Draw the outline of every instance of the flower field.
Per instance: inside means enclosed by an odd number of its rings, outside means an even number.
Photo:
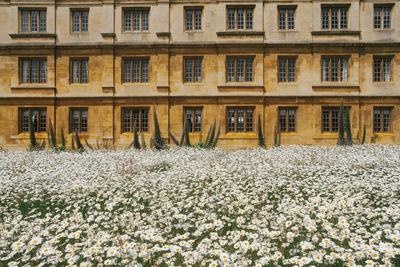
[[[159,151],[144,150],[136,151],[91,151],[83,153],[24,152],[0,153],[0,266],[49,265],[72,266],[125,265],[152,266],[156,265],[195,266],[269,266],[400,266],[400,147],[366,145],[347,147],[290,146],[278,148],[231,151],[184,148]]]

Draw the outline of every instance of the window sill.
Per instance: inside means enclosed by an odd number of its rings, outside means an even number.
[[[133,134],[134,136],[133,132],[123,132],[122,131],[121,136],[130,137],[134,138],[133,137]],[[151,136],[151,134],[148,130],[148,132],[143,132],[144,136]],[[138,135],[142,134],[140,133],[142,132],[138,132]],[[140,136],[139,137],[140,139]]]
[[[185,30],[184,33],[189,33],[187,34],[194,33],[204,33],[204,31],[202,30]]]
[[[295,29],[278,29],[278,33],[296,33],[299,32]]]
[[[171,33],[169,32],[156,32],[156,36],[159,37],[170,37],[171,35]]]
[[[56,34],[48,33],[16,33],[14,34],[9,34],[9,35],[12,39],[21,38],[56,38],[57,35]]]
[[[299,133],[297,132],[281,132],[281,134],[280,132],[281,136],[299,136]]]
[[[393,32],[395,31],[394,28],[374,28],[374,31],[377,32]]]
[[[384,133],[378,132],[380,133],[375,132],[372,134],[379,136],[385,136],[392,137],[396,135],[393,133]]]
[[[348,90],[353,91],[360,92],[360,86],[358,85],[348,85],[344,84],[332,83],[332,84],[314,85],[312,87],[313,90],[318,91],[322,91],[339,90]]]
[[[54,90],[57,88],[55,87],[50,87],[45,84],[42,86],[38,84],[25,84],[27,85],[23,85],[15,86],[11,87],[11,90],[30,90],[28,89],[32,90],[39,89],[43,90],[44,89],[50,90]]]
[[[314,35],[321,36],[328,35],[342,35],[346,36],[357,35],[359,36],[361,32],[361,31],[342,30],[332,30],[328,29],[326,30],[316,31],[312,31],[311,34]]]
[[[217,36],[261,36],[263,37],[265,33],[264,31],[256,31],[248,30],[250,31],[240,30],[241,31],[235,30],[231,30],[233,31],[217,32]]]
[[[123,31],[122,34],[149,34],[152,32],[146,31]]]
[[[246,83],[239,83],[241,84],[237,84],[221,85],[217,86],[218,90],[223,91],[243,91],[241,90],[248,91],[259,91],[264,92],[264,86],[262,85],[257,85]]]
[[[238,133],[232,132],[228,132],[230,133],[226,133],[222,138],[222,139],[224,138],[228,139],[232,138],[248,139],[253,139],[257,138],[257,134],[253,132],[245,133],[242,132]]]
[[[30,139],[30,134],[29,132],[25,132],[23,133],[19,133],[18,135],[14,135],[9,138],[13,140],[22,139]],[[35,133],[35,138],[39,139],[43,139],[48,137],[47,134],[48,133]]]

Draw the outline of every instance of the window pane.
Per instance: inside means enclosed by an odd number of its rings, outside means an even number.
[[[336,82],[334,81],[338,81],[338,60],[339,62],[338,58],[331,58],[331,81]]]
[[[322,29],[329,29],[329,8],[322,8]]]
[[[247,58],[246,61],[246,82],[251,82],[253,79],[253,59],[251,58]]]
[[[228,131],[230,132],[234,132],[235,130],[235,110],[233,109],[229,109],[228,112]]]
[[[379,109],[375,109],[374,112],[374,132],[380,132],[381,130],[381,111]]]
[[[80,12],[78,11],[74,11],[73,14],[73,22],[72,29],[73,27],[72,31],[75,32],[79,32],[80,30]]]
[[[246,132],[252,132],[253,130],[253,109],[246,109]]]
[[[228,11],[228,29],[235,29],[235,9],[231,8],[229,8]]]
[[[390,110],[388,109],[384,109],[383,112],[383,132],[390,132]]]
[[[132,23],[131,19],[132,11],[130,10],[125,10],[124,13],[125,14],[124,19],[125,17],[124,21],[124,25],[125,31],[131,31],[132,26],[131,22]]]
[[[252,29],[253,27],[253,9],[249,8],[247,9],[246,10],[246,29]]]
[[[228,82],[234,82],[235,80],[235,59],[232,58],[228,58]]]
[[[279,10],[279,29],[282,30],[286,29],[286,9],[282,8],[280,9]]]
[[[185,117],[188,129],[189,129],[189,132],[193,132],[193,110],[191,109],[187,109],[186,112]]]
[[[82,11],[82,32],[88,32],[88,11]]]
[[[329,132],[330,130],[329,123],[330,125],[330,109],[326,108],[325,107],[322,111],[322,131],[325,132]]]
[[[30,83],[30,72],[29,68],[30,64],[29,65],[29,60],[23,60],[22,63],[22,82],[25,83]]]
[[[79,83],[80,81],[80,61],[78,60],[74,60],[73,63],[73,71],[72,69],[73,75],[72,82],[75,83]]]
[[[244,9],[242,8],[238,8],[237,11],[237,29],[244,29]]]
[[[343,29],[347,28],[347,8],[340,8],[340,28]]]
[[[383,81],[385,82],[389,82],[390,80],[390,75],[391,69],[390,71],[391,67],[391,59],[389,58],[384,58],[383,61]]]
[[[282,58],[280,59],[279,60],[279,81],[282,82],[286,82],[286,68],[287,60]]]
[[[29,13],[31,12],[27,11],[22,11],[22,32],[29,32]]]
[[[133,82],[138,83],[140,82],[140,60],[138,59],[134,59],[133,62]]]
[[[332,115],[332,132],[338,132],[339,126],[338,117],[339,119],[339,108],[333,108],[331,109]]]
[[[38,82],[42,83],[46,83],[46,60],[40,60],[40,81]]]
[[[140,29],[140,10],[134,10],[133,13],[133,30],[135,31],[139,31]]]
[[[29,112],[28,110],[24,110],[22,113],[22,126],[21,128],[22,132],[28,132],[29,130]]]
[[[238,109],[237,112],[237,132],[244,132],[244,109]]]
[[[201,30],[202,26],[201,19],[202,14],[202,10],[198,9],[196,10],[195,11],[195,30]]]
[[[73,110],[72,115],[72,132],[79,131],[79,110]]]
[[[390,17],[391,8],[389,7],[385,7],[383,10],[383,19],[384,17],[383,24],[383,28],[390,28],[391,26],[391,15]]]
[[[192,74],[193,60],[191,59],[186,59],[185,62],[185,69],[186,73],[185,74],[185,78],[186,82],[193,82],[193,72]]]
[[[40,22],[39,31],[42,32],[46,32],[46,11],[42,11],[44,10],[40,11]]]
[[[338,8],[331,8],[331,29],[337,29],[338,27]]]
[[[124,64],[124,72],[125,78],[124,76],[124,81],[128,83],[132,82],[131,71],[131,65],[132,61],[127,59],[125,59]]]
[[[86,110],[82,110],[81,113],[81,132],[87,132],[87,115],[88,111]]]
[[[43,110],[39,112],[39,131],[42,132],[46,132],[46,112],[47,111]]]
[[[239,58],[238,60],[237,58],[237,82],[243,82],[244,80],[244,60],[243,58]]]
[[[288,112],[288,132],[295,132],[295,114],[296,110],[292,109],[289,109]]]
[[[381,28],[381,15],[382,9],[377,7],[375,7],[374,10],[374,28]]]
[[[36,60],[31,60],[31,83],[38,83],[38,61]]]
[[[36,110],[34,110],[30,113],[32,113],[32,117],[33,127],[35,132],[38,132],[38,127],[39,121],[38,123],[39,118],[38,111]]]
[[[31,32],[37,32],[38,30],[38,11],[31,11]]]
[[[203,110],[199,109],[195,109],[195,127],[194,131],[196,132],[200,132],[201,130],[201,111]]]
[[[348,59],[344,58],[343,57],[340,61],[341,65],[341,81],[343,82],[347,82],[348,70],[347,72],[348,68]]]
[[[144,31],[148,31],[149,29],[148,16],[149,18],[149,11],[147,10],[142,10],[142,30]]]
[[[279,112],[279,116],[280,128],[280,132],[286,132],[286,110],[282,109],[280,109]]]
[[[288,61],[288,81],[291,82],[295,82],[295,62],[296,60],[292,58],[289,58]]]
[[[81,79],[82,77],[81,83],[88,83],[88,60],[82,60],[81,63]]]
[[[288,15],[288,29],[292,30],[293,29],[295,28],[294,21],[294,17],[295,9],[293,8],[289,8],[291,9],[287,9]]]
[[[123,132],[131,132],[131,110],[126,109],[125,111],[124,109],[123,116]]]
[[[148,114],[149,110],[147,109],[143,109],[141,112],[141,127],[142,125],[141,131],[144,132],[148,132]]]
[[[202,71],[201,70],[202,64],[202,60],[200,59],[195,59],[195,82],[201,82]]]
[[[143,83],[147,83],[149,80],[149,60],[147,59],[143,59],[142,62],[142,81]]]
[[[327,58],[323,58],[322,61],[322,71],[323,81],[329,81],[329,59]]]
[[[186,30],[193,30],[193,10],[186,10]]]
[[[135,130],[139,132],[140,130],[140,110],[138,109],[133,109],[132,112],[132,118],[133,126],[133,130]]]
[[[375,58],[374,61],[374,81],[376,82],[380,82],[381,80],[381,59]]]

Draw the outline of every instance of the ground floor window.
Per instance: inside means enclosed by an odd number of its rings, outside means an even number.
[[[330,132],[334,133],[339,131],[339,115],[340,107],[323,107],[322,110],[322,132]],[[344,128],[346,131],[347,125],[347,112],[349,112],[350,107],[345,107],[344,110]]]
[[[46,109],[44,108],[23,108],[19,109],[19,126],[20,132],[29,132],[29,116],[31,116],[33,125],[34,132],[46,132],[47,130],[47,126]]]
[[[254,122],[253,123],[254,111],[254,107],[230,107],[228,108],[227,109],[227,132],[253,132],[253,128]]]
[[[202,108],[198,107],[189,107],[184,109],[184,113],[188,126],[189,132],[201,132],[202,116]]]
[[[122,132],[133,132],[134,127],[136,128],[138,132],[148,132],[149,130],[148,115],[149,117],[149,108],[122,108]]]
[[[391,114],[392,108],[388,107],[375,107],[374,110],[374,122],[373,120],[374,132],[377,133],[390,132],[391,130]]]
[[[88,109],[86,108],[71,108],[70,111],[70,132],[87,132],[88,126]]]
[[[295,107],[280,107],[279,110],[279,122],[280,132],[295,132],[296,130],[296,112],[297,108]]]

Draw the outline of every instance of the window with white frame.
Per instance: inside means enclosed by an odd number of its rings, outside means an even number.
[[[148,31],[149,29],[149,9],[147,8],[141,8],[137,9],[125,9],[124,12],[124,31],[127,32],[131,32]]]
[[[390,57],[374,57],[374,82],[390,82],[391,80],[391,64],[392,58]]]
[[[184,61],[184,76],[185,82],[190,83],[200,83],[202,80],[202,58],[185,58]]]
[[[348,27],[348,7],[322,7],[321,14],[322,12],[322,29],[332,29],[330,30],[339,29],[347,29]]]
[[[124,59],[123,78],[124,83],[145,83],[149,82],[149,59],[147,58],[135,58],[131,59],[127,58],[129,59]]]
[[[252,82],[253,80],[253,64],[254,58],[252,57],[227,57],[227,81],[230,82]]]
[[[80,84],[84,83],[88,83],[88,59],[86,58],[84,59],[72,59],[71,62],[71,83],[76,83]]]
[[[20,31],[23,32],[46,32],[47,28],[46,15],[46,10],[31,10],[23,9],[21,10],[20,11]]]
[[[295,7],[278,7],[279,21],[279,30],[291,30],[295,29],[295,22],[294,18],[295,14]]]
[[[88,18],[89,10],[85,9],[86,10],[71,10],[72,28],[72,32],[88,32],[88,24],[89,26]]]
[[[19,60],[20,67],[20,83],[26,84],[27,83],[46,83],[46,66],[47,62],[46,59],[30,58],[23,58]]]
[[[392,6],[374,6],[374,28],[377,29],[390,29],[391,27],[391,16]]]
[[[185,30],[188,31],[198,31],[202,30],[202,13],[203,9],[201,8],[196,8],[189,7],[185,8]]]
[[[228,7],[227,12],[227,29],[230,30],[245,30],[243,29],[249,30],[253,29],[253,16],[254,8],[252,7]]]
[[[280,57],[279,60],[279,82],[295,82],[295,70],[296,58],[290,57]]]
[[[348,58],[346,57],[323,57],[322,60],[322,81],[325,82],[347,82],[348,80]]]

